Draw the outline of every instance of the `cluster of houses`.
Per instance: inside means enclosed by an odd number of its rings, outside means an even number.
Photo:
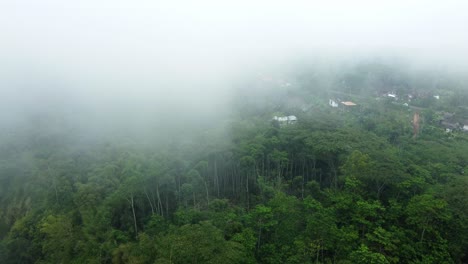
[[[440,114],[439,125],[444,128],[446,132],[459,131],[468,132],[468,119],[464,120],[454,117],[456,116],[452,113],[443,112],[438,114]],[[413,99],[423,97],[427,98],[429,96],[439,101],[441,96],[428,93],[424,94],[415,94],[417,95],[409,94],[405,95],[400,99],[396,92],[387,92],[380,95],[380,98],[387,98],[392,99],[395,101],[411,102]],[[300,108],[303,112],[307,112],[311,107],[311,105],[306,104],[303,98],[296,96],[289,96],[285,103],[286,108],[292,108],[300,106]],[[356,108],[357,104],[351,101],[345,101],[337,98],[333,98],[328,100],[328,105],[333,108],[344,110],[348,110]],[[275,121],[281,126],[293,125],[298,122],[298,118],[292,114],[288,116],[275,116],[271,119]],[[275,83],[283,87],[288,87],[292,84],[286,81],[265,76],[262,76],[262,81]],[[403,103],[403,105],[409,107],[408,103]]]
[[[460,120],[455,118],[455,114],[454,113],[442,112],[441,115],[441,119],[440,117],[439,124],[444,128],[447,133],[458,130],[466,132],[468,132],[468,120]]]

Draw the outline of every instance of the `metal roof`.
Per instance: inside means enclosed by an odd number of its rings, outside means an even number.
[[[344,104],[342,105],[351,106],[356,106],[356,104],[350,101],[345,101],[340,103]]]

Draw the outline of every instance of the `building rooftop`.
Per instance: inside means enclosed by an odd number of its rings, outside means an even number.
[[[274,115],[273,120],[276,120],[280,122],[285,122],[289,123],[292,122],[296,122],[298,120],[296,116],[292,115],[288,116],[281,116],[283,117],[275,116]]]
[[[340,103],[344,104],[342,105],[349,106],[356,106],[356,104],[350,101],[345,101]]]

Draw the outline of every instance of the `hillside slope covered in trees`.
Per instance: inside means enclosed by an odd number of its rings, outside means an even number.
[[[274,82],[256,77],[240,90],[233,101],[233,114],[210,129],[194,131],[191,140],[173,140],[168,143],[146,144],[140,140],[107,138],[92,141],[63,128],[67,124],[51,125],[45,119],[27,129],[2,134],[0,152],[0,263],[467,263],[468,255],[468,134],[461,131],[445,132],[437,117],[445,111],[466,118],[463,105],[468,103],[467,83],[435,77],[430,73],[412,74],[384,65],[367,63],[343,70],[340,74],[317,72],[310,68],[283,78],[291,81]],[[334,108],[328,105],[329,98],[356,101],[356,109]],[[401,99],[411,93],[416,98],[407,105],[381,96],[394,91]],[[282,125],[271,118],[276,115],[296,115],[298,123]],[[422,119],[418,133],[414,135],[412,116],[417,111]]]

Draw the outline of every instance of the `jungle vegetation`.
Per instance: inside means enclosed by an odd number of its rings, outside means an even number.
[[[25,127],[2,131],[0,149],[0,263],[297,263],[468,263],[468,134],[460,130],[446,132],[440,124],[442,112],[454,113],[461,120],[467,120],[468,84],[455,79],[426,72],[416,73],[378,63],[364,63],[335,72],[319,72],[311,66],[282,75],[283,83],[267,81],[252,77],[241,84],[231,102],[231,114],[202,130],[193,125],[183,128],[192,137],[153,141],[142,138],[103,136],[98,138],[82,137],[73,127],[73,121],[60,119],[60,112],[28,122]],[[329,107],[330,98],[353,101],[358,105],[353,109]],[[296,115],[298,120],[296,124],[282,124],[271,119],[276,115]],[[422,116],[419,131],[415,134],[411,120],[416,111]],[[395,92],[400,99],[396,101],[383,95]],[[408,103],[408,94],[415,97]],[[158,122],[156,117],[146,122]]]

